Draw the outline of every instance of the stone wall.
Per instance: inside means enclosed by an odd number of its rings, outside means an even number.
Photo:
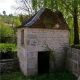
[[[17,38],[17,46],[18,46],[17,56],[19,60],[19,65],[20,65],[20,68],[21,70],[25,75],[27,75],[27,50],[25,45],[27,45],[27,43],[26,42],[28,42],[26,41],[27,35],[26,34],[27,34],[27,30],[23,31],[26,32],[24,34],[25,37],[24,37],[25,39],[24,39],[25,41],[24,41],[24,44],[21,44],[21,30],[24,30],[24,28],[21,29],[18,29],[17,33],[18,32],[18,35],[17,36],[18,38]],[[24,45],[24,44],[26,44]]]
[[[77,49],[69,47],[67,54],[67,66],[66,64],[67,69],[74,73],[76,76],[80,76],[80,49]]]
[[[0,61],[0,73],[8,73],[19,69],[19,66],[18,59],[3,59],[1,60]]]
[[[57,70],[59,69],[63,69],[65,65],[65,61],[67,53],[66,54],[67,48],[69,45],[69,30],[62,30],[50,29],[34,28],[22,28],[20,29],[18,29],[18,42],[17,40],[18,44],[18,55],[20,66],[22,71],[26,76],[31,75],[38,74],[38,52],[41,51],[45,51],[49,50],[46,48],[45,50],[46,44],[50,47],[48,48],[52,49],[54,52],[56,61],[55,59],[55,61]],[[24,29],[24,43],[22,46],[21,41],[21,30],[22,30]]]

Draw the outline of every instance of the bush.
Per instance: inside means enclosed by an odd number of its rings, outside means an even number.
[[[11,48],[13,52],[14,51],[17,51],[17,46],[14,44],[7,44],[1,43],[0,46],[0,50],[6,50],[6,48]]]
[[[7,39],[7,42],[9,42],[11,41],[12,44],[14,41],[15,36],[14,31],[11,27],[7,26],[6,27],[3,23],[2,26],[0,23],[0,41],[1,43],[5,43],[6,42],[6,38],[10,38],[10,40],[8,41]]]
[[[0,44],[0,56],[1,58],[0,59],[11,59],[15,57],[16,57],[16,55],[15,51],[17,50],[17,46],[14,44]]]
[[[0,54],[1,58],[0,59],[10,59],[14,58],[14,53],[11,48],[6,48],[6,50],[0,50]]]

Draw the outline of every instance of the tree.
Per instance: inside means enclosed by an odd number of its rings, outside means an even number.
[[[6,11],[3,11],[3,14],[6,15]]]
[[[20,24],[21,26],[21,22],[18,16],[17,16],[12,20],[14,21],[13,26],[14,24],[13,31],[14,29],[14,33],[16,36],[17,28]]]
[[[28,20],[29,16],[30,15],[26,15],[20,14],[19,17],[20,21],[22,24],[26,21]]]
[[[18,3],[16,10],[23,11],[24,12],[30,16],[31,16],[31,15],[33,12],[32,8],[31,3],[32,0],[16,0],[17,5]]]
[[[14,43],[17,44],[17,28],[20,24],[21,26],[21,24],[20,20],[18,16],[13,16],[12,19],[12,27],[14,34]]]
[[[13,42],[14,33],[12,29],[8,26],[6,26],[3,24],[1,25],[0,26],[0,43],[4,43],[6,40],[5,39],[6,37],[10,37]]]
[[[14,16],[12,15],[14,14],[9,14],[10,17]]]
[[[78,13],[78,4],[77,0],[74,0],[73,11],[73,19],[74,23],[73,21],[74,25],[73,23],[74,27],[74,44],[79,44],[79,32],[78,27],[79,29],[78,24],[78,15],[77,17]]]
[[[67,19],[69,17],[73,18],[73,26],[74,26],[74,44],[79,44],[79,31],[78,31],[78,16],[80,16],[79,14],[80,14],[80,0],[50,0],[48,1],[48,0],[32,0],[32,6],[35,11],[38,10],[40,7],[39,5],[43,5],[41,7],[46,7],[49,8],[53,10],[53,9],[60,10],[61,12],[63,12]],[[38,4],[40,4],[38,5]]]

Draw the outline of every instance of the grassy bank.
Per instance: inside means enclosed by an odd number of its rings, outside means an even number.
[[[70,73],[66,71],[62,71],[64,72],[58,72],[47,74],[34,76],[31,76],[27,78],[20,72],[16,72],[9,74],[5,74],[1,75],[1,80],[77,80],[77,77]]]

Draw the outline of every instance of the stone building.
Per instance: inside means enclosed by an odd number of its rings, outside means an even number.
[[[53,71],[56,70],[64,69],[65,67],[65,62],[67,51],[66,52],[68,45],[69,47],[69,28],[61,12],[59,11],[51,11],[50,9],[44,8],[42,8],[28,20],[23,24],[18,27],[18,38],[17,42],[18,46],[18,53],[17,53],[19,60],[21,70],[26,76],[38,74],[48,73]],[[55,59],[52,59],[53,58]]]

